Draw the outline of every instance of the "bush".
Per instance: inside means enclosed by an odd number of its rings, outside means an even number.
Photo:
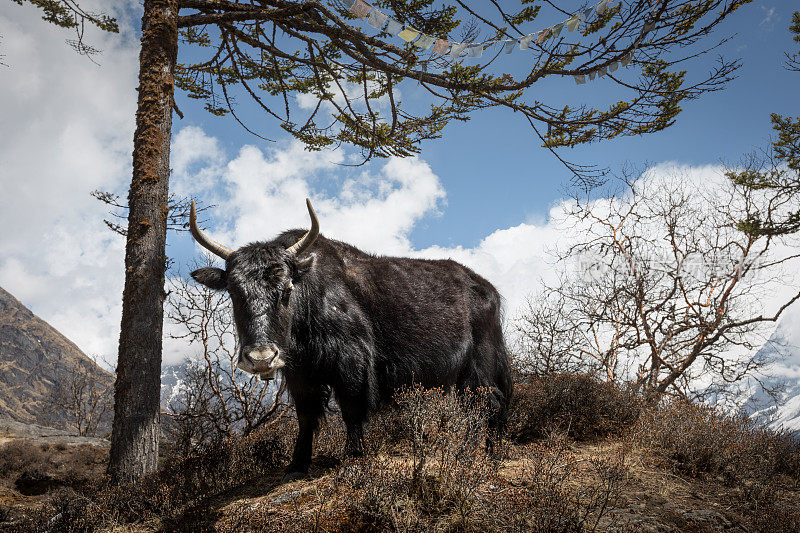
[[[87,444],[67,445],[62,443],[50,444],[38,444],[25,440],[16,440],[0,446],[0,478],[8,486],[12,485],[20,492],[27,495],[37,495],[62,486],[70,487],[80,490],[100,479],[105,469],[108,451],[104,448]]]
[[[695,477],[713,476],[737,488],[751,512],[781,513],[774,506],[782,485],[780,477],[784,475],[796,483],[800,478],[800,442],[795,438],[760,427],[752,420],[742,416],[731,416],[710,407],[682,401],[670,401],[643,413],[632,432],[632,438],[670,461],[677,471]],[[793,520],[799,519],[796,513]]]
[[[621,434],[635,422],[641,410],[641,402],[632,394],[620,389],[614,384],[601,382],[586,374],[558,374],[550,376],[533,378],[529,383],[519,383],[515,385],[514,395],[509,410],[506,436],[517,443],[524,443],[539,439],[556,430],[566,433],[570,437],[580,441]]]

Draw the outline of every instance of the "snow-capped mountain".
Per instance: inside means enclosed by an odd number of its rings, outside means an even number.
[[[776,391],[770,395],[759,383],[753,380],[745,384],[739,397],[743,412],[775,430],[782,430],[800,437],[800,347],[794,339],[793,333],[784,321],[775,331],[768,341],[757,352],[756,357],[765,360],[775,361],[767,368],[764,375],[760,380],[767,388]]]

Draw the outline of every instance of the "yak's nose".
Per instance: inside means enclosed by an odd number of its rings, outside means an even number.
[[[239,358],[237,366],[241,369],[250,373],[259,374],[270,374],[283,367],[285,363],[281,356],[278,347],[273,344],[271,345],[266,345],[249,348],[242,351],[243,356]]]

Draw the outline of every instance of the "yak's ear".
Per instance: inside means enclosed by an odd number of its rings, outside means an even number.
[[[204,267],[191,272],[191,275],[197,282],[213,290],[221,290],[225,289],[227,285],[226,272],[221,269],[213,267]]]
[[[293,278],[293,281],[298,281],[309,272],[311,271],[315,263],[316,259],[316,255],[312,253],[307,258],[296,260],[296,266]]]

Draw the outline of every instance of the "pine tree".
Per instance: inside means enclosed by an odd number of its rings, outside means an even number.
[[[727,174],[736,184],[756,190],[764,190],[778,193],[775,201],[791,207],[776,216],[766,216],[757,213],[753,216],[739,223],[739,229],[755,235],[785,235],[800,232],[800,208],[796,207],[797,200],[800,199],[800,115],[795,117],[772,113],[770,118],[775,136],[765,153],[753,155],[747,158],[743,170],[731,170]],[[784,68],[792,72],[800,72],[800,53],[787,53]],[[789,31],[794,34],[793,40],[800,43],[800,12],[794,12]]]

